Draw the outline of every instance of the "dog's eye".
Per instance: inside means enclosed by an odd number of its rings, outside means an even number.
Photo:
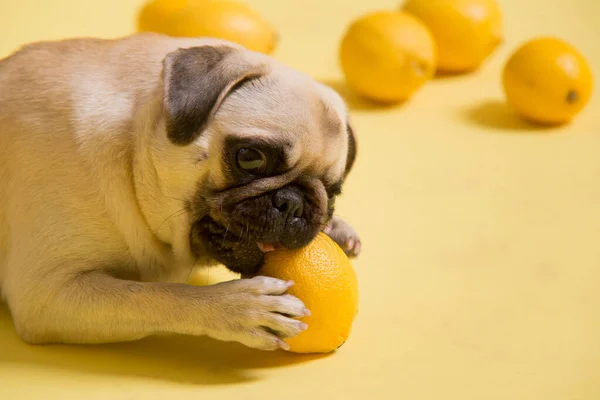
[[[237,162],[239,167],[243,170],[251,174],[260,174],[265,172],[267,165],[267,160],[265,155],[260,151],[255,149],[249,148],[243,148],[238,151],[237,158]]]

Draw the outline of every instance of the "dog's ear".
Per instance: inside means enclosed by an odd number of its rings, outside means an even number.
[[[345,176],[347,176],[351,170],[355,162],[356,157],[357,153],[357,147],[356,136],[352,127],[348,121],[347,127],[348,143],[348,151],[346,161],[345,172]]]
[[[164,96],[163,101],[167,135],[171,142],[178,145],[187,145],[194,141],[202,132],[225,98],[235,86],[247,80],[263,75],[266,71],[265,64],[253,59],[242,50],[222,45],[224,46],[203,46],[177,50],[167,55],[163,63]]]

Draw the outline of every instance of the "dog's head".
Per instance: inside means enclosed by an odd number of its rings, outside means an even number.
[[[184,181],[195,182],[184,196],[190,212],[190,242],[192,250],[198,256],[210,256],[234,271],[249,274],[256,272],[262,264],[265,252],[277,247],[296,248],[307,244],[323,229],[333,214],[334,202],[355,159],[356,144],[343,101],[333,90],[264,56],[231,46],[219,45],[180,49],[168,55],[164,62],[163,80],[164,84],[163,110],[166,131],[170,144],[173,169],[189,175]]]

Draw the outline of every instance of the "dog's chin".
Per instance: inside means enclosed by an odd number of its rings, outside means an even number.
[[[247,276],[253,275],[257,273],[261,267],[264,261],[264,253],[257,241],[254,241],[247,237],[243,238],[237,235],[218,223],[210,217],[206,216],[197,221],[192,227],[191,235],[191,239],[192,250],[196,256],[208,256],[225,266],[232,271]]]

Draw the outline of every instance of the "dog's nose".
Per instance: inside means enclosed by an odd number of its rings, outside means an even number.
[[[301,218],[303,214],[303,210],[304,206],[303,201],[303,196],[301,192],[293,188],[283,188],[276,192],[273,197],[273,206],[281,212],[284,221],[287,221],[291,218]]]

